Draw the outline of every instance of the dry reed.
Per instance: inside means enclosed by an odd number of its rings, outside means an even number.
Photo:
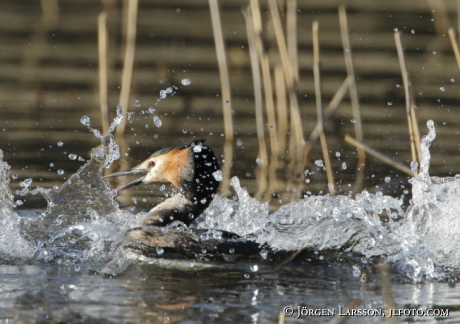
[[[256,197],[260,198],[267,185],[267,177],[266,172],[268,165],[268,156],[266,146],[263,123],[263,110],[262,87],[262,83],[260,67],[256,47],[254,25],[258,24],[252,20],[257,20],[257,15],[255,15],[251,9],[251,16],[247,10],[243,9],[242,11],[246,22],[247,33],[248,39],[248,43],[251,65],[253,80],[255,105],[256,125],[257,134],[259,149],[260,168],[262,169],[259,179],[258,190]]]
[[[117,126],[115,134],[116,141],[120,148],[120,156],[119,169],[126,169],[129,167],[129,163],[125,154],[127,151],[127,143],[124,137],[125,133],[128,105],[131,88],[133,73],[137,26],[138,0],[130,0],[128,4],[126,19],[126,32],[122,32],[126,37],[126,41],[121,86],[119,103],[123,108],[123,118],[118,126]],[[128,203],[131,194],[128,191],[122,195],[119,195],[119,199],[123,202]],[[117,177],[117,180],[120,185],[125,184],[127,181],[126,177]]]
[[[345,142],[349,143],[357,148],[362,150],[366,152],[370,155],[395,168],[413,177],[417,175],[413,172],[407,167],[391,159],[379,152],[371,148],[360,142],[348,135],[345,135]]]
[[[271,154],[279,154],[279,147],[277,135],[277,129],[273,96],[273,90],[270,69],[270,64],[268,56],[264,49],[262,38],[262,19],[259,6],[259,2],[256,0],[250,0],[250,12],[252,17],[254,40],[254,47],[258,57],[258,62],[259,62],[262,75],[265,103],[265,110],[267,114],[268,124],[270,125],[268,130],[269,136],[269,141],[271,150]]]
[[[55,27],[58,23],[59,19],[59,8],[58,1],[56,0],[42,0],[40,1],[42,12],[42,23],[46,31],[47,30],[48,30]]]
[[[117,139],[120,139],[124,137],[126,123],[126,119],[132,80],[135,51],[135,45],[137,29],[138,0],[130,0],[128,5],[126,35],[126,43],[123,66],[122,76],[122,80],[119,103],[123,108],[123,119],[117,127],[116,130]]]
[[[405,91],[406,111],[410,141],[411,150],[412,156],[412,161],[418,161],[419,164],[421,164],[420,139],[419,131],[417,122],[415,116],[415,111],[413,105],[414,105],[410,89],[410,84],[409,77],[405,62],[403,49],[401,40],[400,36],[400,32],[396,31],[394,34],[395,40],[401,72]]]
[[[101,114],[101,118],[102,128],[103,134],[107,134],[108,130],[109,123],[108,108],[108,82],[107,59],[107,46],[108,42],[107,25],[107,16],[105,12],[99,13],[98,22],[98,44],[99,66],[99,94]]]
[[[278,133],[277,135],[278,139],[279,151],[282,155],[286,150],[286,134],[288,127],[288,118],[287,105],[286,88],[284,78],[284,73],[281,65],[275,65],[274,72],[275,86],[277,114],[277,129]]]
[[[332,116],[338,107],[341,101],[349,89],[350,81],[351,83],[351,78],[348,76],[342,83],[330,102],[323,115],[323,124]],[[316,123],[315,127],[311,133],[305,148],[305,154],[307,158],[313,148],[313,146],[319,137],[323,126]]]
[[[292,68],[293,78],[296,85],[299,81],[299,76],[297,42],[297,0],[287,0],[286,5],[286,25],[287,41],[287,45],[290,63]]]
[[[449,37],[453,50],[456,61],[459,69],[460,69],[460,53],[458,43],[456,38],[455,31],[453,27],[450,27],[448,31]],[[460,1],[459,2],[460,4]]]
[[[281,23],[281,20],[277,5],[276,0],[268,0],[269,7],[275,33],[276,41],[285,78],[286,87],[290,104],[291,133],[294,135],[290,137],[291,141],[291,146],[290,151],[295,150],[297,154],[301,153],[303,156],[303,152],[305,143],[303,136],[303,131],[298,104],[297,94],[295,89],[296,85],[293,69],[291,65],[284,35]],[[294,157],[294,161],[298,159],[298,157]]]
[[[215,44],[218,65],[221,85],[221,93],[223,114],[225,141],[224,154],[223,179],[221,183],[220,189],[223,194],[230,194],[230,174],[233,156],[233,148],[234,134],[232,116],[232,104],[230,86],[230,81],[227,62],[225,45],[222,31],[222,27],[219,10],[218,1],[216,0],[209,0],[209,4]]]
[[[349,89],[353,115],[355,122],[354,126],[356,137],[359,142],[363,142],[363,136],[361,116],[356,81],[352,59],[351,46],[349,36],[347,17],[346,10],[344,5],[339,5],[339,19],[342,42],[344,51],[345,63],[347,74],[351,78]],[[363,150],[358,149],[358,161],[356,181],[355,180],[354,190],[357,191],[362,187],[362,183],[364,176],[365,154]]]
[[[332,168],[327,147],[327,143],[323,128],[323,120],[322,101],[321,88],[320,65],[320,57],[319,38],[318,33],[319,29],[319,25],[317,21],[314,21],[312,25],[313,41],[313,62],[314,82],[316,102],[318,124],[320,128],[320,141],[322,149],[323,156],[325,163],[326,171],[328,182],[328,188],[331,195],[335,195],[335,184],[332,172]]]

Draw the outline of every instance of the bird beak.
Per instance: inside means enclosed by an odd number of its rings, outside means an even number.
[[[129,169],[127,170],[113,173],[104,177],[105,178],[115,177],[129,175],[138,175],[140,174],[145,175],[148,173],[149,169]],[[145,176],[130,182],[127,184],[120,187],[115,190],[119,192],[142,183]]]

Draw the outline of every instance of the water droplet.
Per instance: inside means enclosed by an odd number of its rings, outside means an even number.
[[[193,151],[196,153],[198,153],[202,151],[202,144],[200,143],[197,144],[193,146]]]
[[[29,179],[26,179],[22,182],[20,182],[20,187],[24,187],[26,188],[30,186],[33,181],[30,177]]]
[[[76,160],[77,159],[77,155],[76,155],[72,153],[70,154],[69,155],[69,159],[72,160]]]
[[[417,173],[418,166],[418,162],[416,161],[412,161],[410,164],[411,171],[415,173],[416,171]]]
[[[162,126],[162,122],[160,118],[158,116],[154,116],[153,119],[155,125],[159,128]]]
[[[259,268],[258,269],[258,265],[252,265],[251,264],[250,269],[252,272],[257,272]]]
[[[207,200],[208,199],[204,198],[200,201],[202,203],[200,204],[205,204]]]
[[[18,174],[13,174],[12,176],[13,180],[19,179],[18,178]]]
[[[243,143],[242,139],[237,139],[236,141],[236,145],[239,147],[240,147],[244,144]]]
[[[23,203],[21,200],[18,200],[15,202],[16,206],[20,206],[24,204]]]
[[[250,275],[248,274],[244,274],[244,278],[249,279],[250,277]]]
[[[440,87],[440,91],[444,92],[445,91],[445,87]]]
[[[353,125],[354,123],[355,125],[356,121],[355,119],[351,119],[350,121]]]
[[[337,158],[340,158],[341,155],[340,152],[336,152],[335,155]]]
[[[166,188],[164,184],[160,187],[160,189],[158,190],[163,191],[166,189]]]
[[[223,177],[222,176],[222,171],[220,170],[218,170],[212,173],[212,174],[216,181],[222,181]]]
[[[323,167],[324,164],[322,160],[320,159],[318,160],[317,160],[314,162],[316,166],[321,167]]]
[[[455,81],[455,79],[451,78],[450,80],[453,84]]]
[[[256,163],[259,165],[261,165],[263,163],[263,159],[259,157],[259,158],[256,159]]]
[[[342,168],[343,170],[347,169],[347,166],[345,162],[342,163]]]
[[[86,116],[83,116],[80,121],[81,121],[82,124],[88,126],[90,125],[90,118]]]
[[[76,272],[80,272],[81,269],[80,264],[79,266],[78,264],[74,266],[74,271]]]
[[[63,175],[64,174],[64,170],[60,169],[58,170],[57,171],[58,175]]]
[[[183,134],[187,134],[188,131],[185,129],[182,130]]]
[[[162,255],[164,253],[164,249],[161,247],[156,247],[156,251],[158,255]]]
[[[393,102],[392,103],[391,101],[387,103],[388,106],[392,106]]]
[[[230,254],[232,254],[236,251],[232,248],[230,248],[229,251]]]
[[[398,28],[395,27],[394,30],[396,33],[398,30]]]
[[[353,265],[353,276],[356,277],[360,277],[361,275],[361,271],[358,265]]]
[[[195,265],[195,261],[194,260],[190,260],[188,263],[189,268],[190,267],[194,267]]]
[[[185,86],[187,86],[191,84],[191,80],[187,78],[183,79],[182,79],[181,83]]]
[[[64,143],[60,141],[56,144],[60,147],[61,147],[65,144]]]
[[[165,91],[167,93],[172,93],[173,89],[172,87],[168,87]]]
[[[309,184],[310,183],[310,179],[305,179],[305,183]]]
[[[385,176],[385,182],[388,183],[391,181],[391,177],[387,176],[386,178]]]
[[[411,31],[412,34],[415,34],[415,30],[413,28]]]
[[[264,249],[263,248],[260,252],[260,254],[264,260],[266,260],[268,253],[268,251]]]

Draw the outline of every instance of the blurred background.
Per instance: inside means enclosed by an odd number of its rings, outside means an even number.
[[[318,21],[322,108],[326,108],[350,74],[346,64],[346,52],[351,54],[354,77],[330,118],[324,120],[324,132],[336,194],[356,193],[363,189],[399,196],[409,189],[409,175],[367,154],[365,165],[358,168],[358,151],[343,139],[348,134],[406,167],[413,161],[406,109],[405,89],[395,41],[395,31],[400,35],[410,84],[411,105],[421,134],[427,134],[426,120],[435,120],[437,137],[432,147],[431,175],[452,176],[459,172],[459,71],[448,29],[459,29],[459,1],[450,0],[396,1],[335,1],[274,1],[279,20],[274,19],[274,10],[269,1],[258,1],[262,30],[258,33],[254,28],[257,16],[249,1],[237,0],[205,1],[172,0],[168,1],[140,0],[130,18],[130,0],[52,0],[30,1],[2,0],[0,6],[0,148],[5,153],[3,158],[11,167],[11,186],[14,193],[25,179],[33,178],[32,186],[48,188],[60,185],[81,167],[100,142],[79,120],[88,115],[92,127],[102,130],[104,121],[101,111],[100,54],[101,26],[105,26],[106,60],[103,64],[107,82],[107,102],[109,123],[115,118],[116,106],[125,100],[124,108],[130,116],[123,135],[122,155],[126,160],[115,162],[114,168],[134,166],[159,149],[201,138],[218,154],[222,166],[226,167],[222,189],[224,194],[233,195],[228,185],[228,176],[237,176],[250,193],[262,201],[271,200],[273,207],[299,198],[306,194],[325,194],[330,192],[328,176],[323,166],[324,154],[319,141],[308,141],[318,120],[313,68],[314,63],[312,27],[313,21]],[[125,206],[141,209],[156,205],[171,189],[158,185],[133,189],[121,202]],[[251,48],[258,50],[259,68],[268,67],[273,92],[268,95],[266,84],[259,90],[251,66]],[[40,196],[15,194],[22,203],[21,208],[43,208],[47,205]],[[283,33],[294,81],[290,88],[279,39],[279,29]],[[350,49],[344,45],[343,29],[340,25],[339,7],[345,4]],[[133,57],[130,81],[123,86],[123,68],[129,55]],[[222,93],[222,68],[224,64],[228,69],[230,94]],[[349,89],[356,87],[360,120],[356,121]],[[221,51],[225,59],[220,71],[216,47],[218,34],[223,35]],[[247,21],[244,15],[254,22],[252,26],[253,44],[248,43]],[[262,92],[262,114],[255,100],[257,90]],[[128,50],[134,25],[135,33],[131,55]],[[305,151],[305,143],[312,146],[308,154],[291,154]],[[275,113],[266,108],[271,95]],[[212,21],[212,14],[220,19],[220,28]],[[356,134],[356,123],[361,124],[362,134]],[[218,10],[210,11],[210,3],[217,4]],[[224,116],[231,128],[224,128]],[[125,87],[125,99],[120,98]]]

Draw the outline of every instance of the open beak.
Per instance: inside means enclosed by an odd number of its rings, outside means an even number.
[[[127,170],[113,173],[104,177],[105,178],[115,177],[129,175],[138,175],[140,174],[145,175],[148,173],[149,169],[131,169]],[[120,187],[115,190],[119,192],[134,186],[141,184],[145,176],[130,182],[127,184]]]

